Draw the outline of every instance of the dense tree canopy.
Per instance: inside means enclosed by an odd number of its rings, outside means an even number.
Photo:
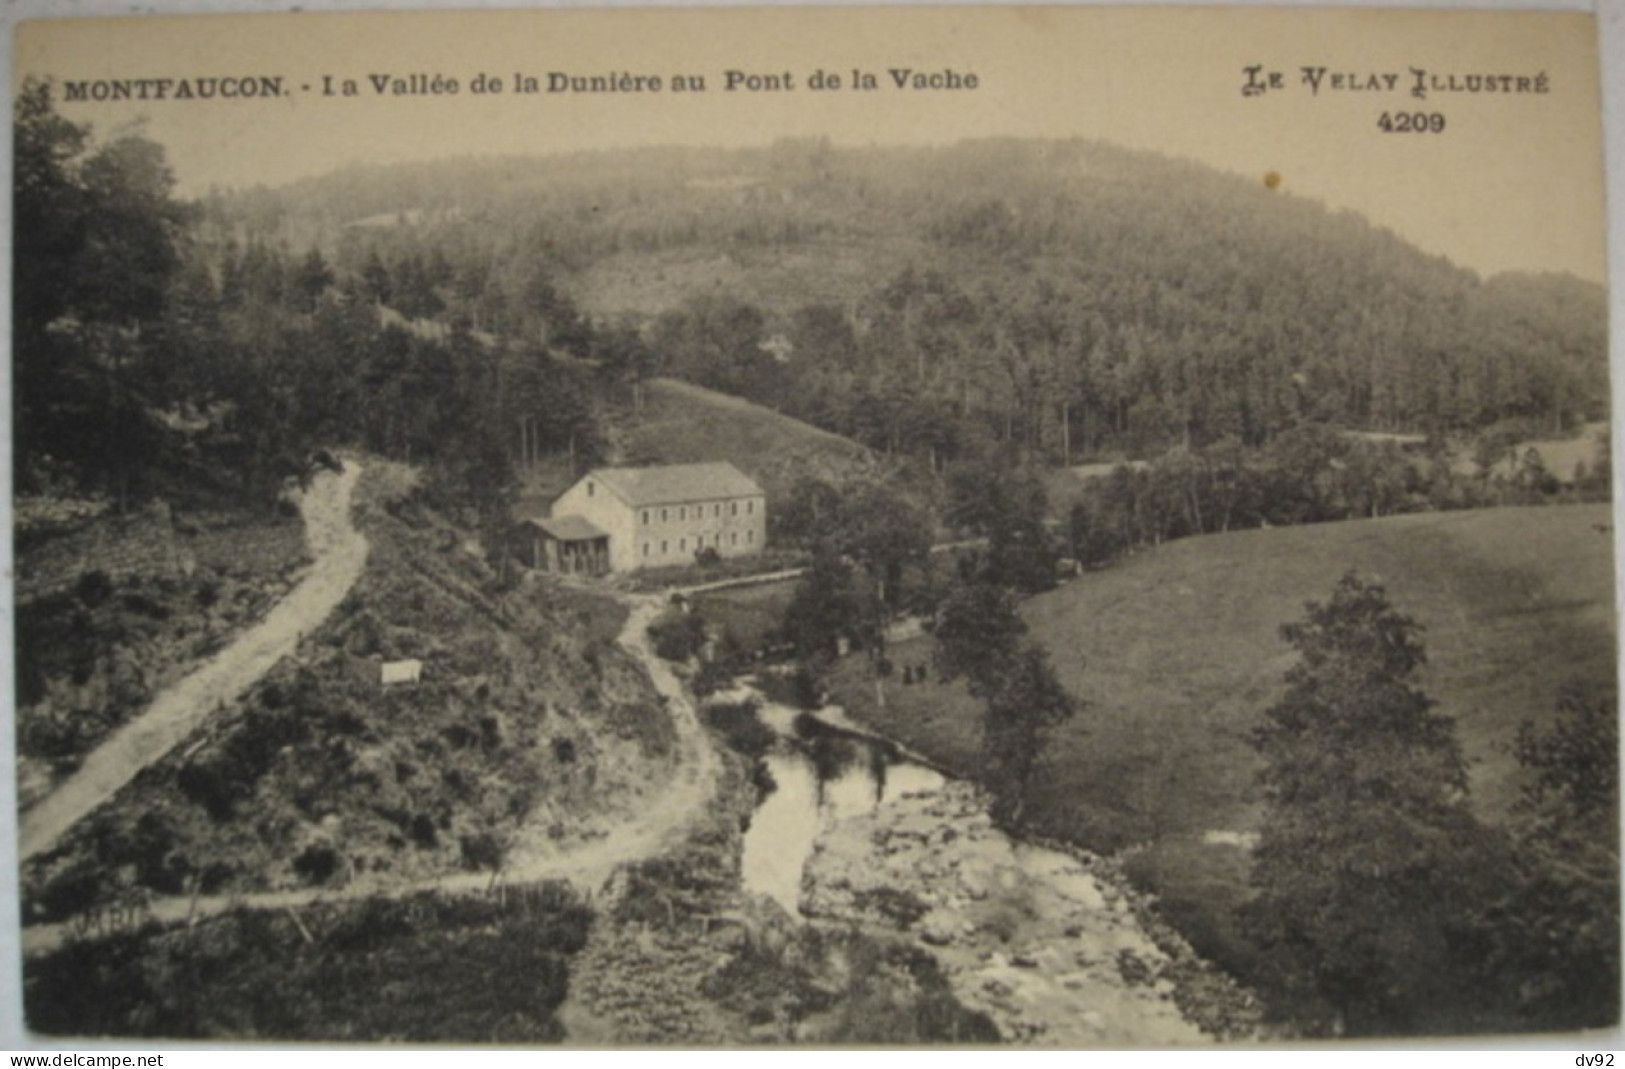
[[[161,443],[147,413],[173,400],[158,391],[172,382],[164,366],[167,355],[158,326],[165,311],[165,296],[180,266],[188,211],[171,197],[173,181],[159,146],[131,132],[94,146],[88,130],[62,120],[51,108],[49,83],[30,81],[21,88],[15,107],[14,257],[26,268],[15,272],[13,358],[16,467],[19,488],[32,490],[53,477],[55,464],[68,464],[68,475],[91,480],[125,500]]]
[[[1461,950],[1487,877],[1490,843],[1466,806],[1466,768],[1449,719],[1414,684],[1424,657],[1416,623],[1392,608],[1383,589],[1349,574],[1339,583],[1328,602],[1310,605],[1306,619],[1282,628],[1300,659],[1287,675],[1287,693],[1267,710],[1253,741],[1266,762],[1263,777],[1265,812],[1252,875],[1257,894],[1245,911],[1245,921],[1269,959],[1266,985],[1277,1009],[1313,1033],[1363,1035],[1447,1031],[1484,1025],[1469,1015],[1486,1011],[1463,994],[1471,972]]]
[[[1606,411],[1605,300],[1601,288],[1566,277],[1505,275],[1482,281],[1358,218],[1189,163],[1094,143],[993,141],[939,148],[839,149],[799,142],[725,152],[671,149],[526,160],[465,160],[391,168],[358,168],[278,192],[218,198],[208,207],[220,219],[297,242],[350,225],[338,263],[354,272],[381,255],[399,282],[422,276],[453,279],[435,290],[448,312],[501,330],[536,331],[538,313],[557,329],[562,294],[595,316],[637,318],[667,371],[765,402],[884,450],[943,461],[987,437],[1064,463],[1102,454],[1152,455],[1174,445],[1197,448],[1230,438],[1255,447],[1305,422],[1384,430],[1471,430],[1509,419],[1531,419],[1551,431]]]
[[[1527,720],[1519,731],[1514,752],[1528,775],[1519,809],[1515,846],[1503,870],[1507,877],[1500,898],[1482,919],[1485,985],[1501,988],[1510,1020],[1529,1030],[1572,1030],[1616,1026],[1620,1010],[1620,863],[1618,847],[1618,708],[1613,692],[1589,693],[1571,687],[1559,697],[1557,713],[1542,729]]]
[[[163,149],[133,132],[105,141],[54,113],[48,83],[30,82],[16,105],[16,249],[20,264],[15,291],[15,439],[18,489],[116,492],[121,502],[146,491],[189,492],[209,484],[265,504],[315,446],[351,444],[427,465],[434,485],[492,535],[504,524],[516,464],[531,463],[545,451],[568,452],[583,466],[597,459],[601,442],[595,367],[569,360],[592,339],[572,305],[534,268],[518,295],[529,303],[529,341],[516,343],[423,318],[444,312],[458,278],[445,255],[408,250],[385,259],[375,250],[353,270],[336,264],[314,243],[299,256],[267,238],[275,225],[233,223],[176,201]]]

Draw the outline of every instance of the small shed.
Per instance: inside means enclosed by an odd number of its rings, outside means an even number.
[[[519,524],[516,549],[519,559],[531,568],[563,574],[600,575],[609,572],[609,534],[580,516],[568,516],[528,518]]]
[[[399,661],[385,662],[381,665],[380,682],[385,686],[420,683],[423,665],[420,659],[408,659]]]

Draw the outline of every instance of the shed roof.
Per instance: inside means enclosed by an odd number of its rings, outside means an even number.
[[[695,501],[757,496],[765,496],[759,485],[729,462],[710,462],[641,468],[603,468],[591,472],[586,478],[597,478],[612,492],[632,506],[682,503]]]
[[[556,540],[564,542],[572,542],[585,541],[608,537],[607,533],[598,528],[587,520],[577,515],[566,515],[557,517],[533,517],[524,521],[537,527]]]

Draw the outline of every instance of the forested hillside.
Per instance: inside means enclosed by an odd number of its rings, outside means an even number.
[[[18,253],[43,269],[18,278],[16,336],[18,488],[30,494],[65,478],[137,497],[167,471],[262,497],[312,443],[346,441],[439,468],[443,484],[489,520],[499,513],[513,474],[550,452],[587,465],[612,451],[648,377],[665,374],[754,400],[887,453],[917,457],[932,467],[1001,450],[1048,463],[1159,455],[1171,447],[1261,446],[1304,424],[1472,436],[1493,425],[1555,434],[1606,415],[1604,291],[1570,277],[1476,277],[1348,214],[1184,161],[1094,143],[1001,141],[932,148],[841,148],[810,140],[735,151],[657,148],[531,159],[466,159],[350,169],[276,190],[216,191],[191,204],[175,200],[162,148],[133,135],[101,143],[54,115],[38,86],[19,103]]]
[[[464,160],[348,171],[281,190],[208,199],[204,230],[224,249],[322,244],[340,274],[380,279],[407,314],[441,315],[507,334],[553,328],[556,343],[586,349],[592,324],[636,327],[652,368],[762,401],[880,449],[952,456],[992,437],[1063,461],[1096,454],[1147,455],[1175,443],[1198,446],[1232,437],[1254,446],[1303,421],[1366,429],[1464,431],[1515,418],[1556,431],[1601,414],[1606,385],[1604,291],[1571,278],[1501,276],[1484,281],[1353,216],[1190,163],[1093,143],[983,142],[933,149],[841,148],[811,141],[751,150],[652,149],[540,159]]]

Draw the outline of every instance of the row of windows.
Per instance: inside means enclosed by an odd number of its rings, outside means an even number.
[[[707,506],[703,505],[680,506],[675,509],[679,521],[687,521],[691,510],[695,519],[704,518]],[[641,515],[642,525],[650,525],[654,509],[643,509]],[[661,523],[670,522],[672,508],[660,508],[659,513]],[[712,518],[721,518],[723,503],[715,503],[710,506]],[[739,501],[728,502],[731,516],[739,516]],[[754,514],[754,499],[745,501],[746,515]]]
[[[660,540],[659,545],[659,555],[667,555],[670,551],[670,540]],[[677,552],[687,553],[689,540],[685,537],[677,540]],[[702,534],[693,539],[694,549],[698,550],[706,546],[706,537]],[[644,542],[642,546],[643,557],[651,557],[653,542]],[[739,546],[739,532],[729,532],[729,546]],[[717,533],[712,536],[711,545],[718,548],[722,546],[722,533]],[[754,530],[746,530],[745,541],[747,545],[754,544]]]

